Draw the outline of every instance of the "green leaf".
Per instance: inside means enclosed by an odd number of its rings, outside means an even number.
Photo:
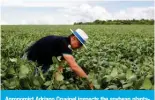
[[[27,66],[21,65],[23,66],[20,66],[19,78],[23,78],[27,77],[27,75],[29,72],[29,68]]]
[[[135,83],[134,89],[140,89],[141,85],[142,86],[144,79],[141,77],[142,78],[138,79],[137,80]]]
[[[41,77],[44,82],[45,80],[43,73],[39,67],[38,69],[40,76]]]
[[[8,88],[11,89],[15,89],[18,85],[19,87],[19,82],[16,78],[13,78],[3,81],[4,85]]]
[[[17,62],[17,58],[10,58],[9,60],[12,62]]]
[[[30,84],[28,80],[23,79],[21,80],[23,84],[21,84],[22,86],[22,88],[27,89],[31,89]]]
[[[5,87],[9,87],[10,83],[9,85],[9,80],[4,80],[3,82]]]
[[[123,85],[124,90],[125,89],[130,87],[134,84],[132,83],[126,83],[128,84]]]
[[[56,57],[52,57],[53,64],[59,64],[59,62]]]
[[[132,82],[137,80],[137,79],[136,75],[132,75],[131,78],[130,76],[128,80]]]
[[[118,75],[118,78],[121,79],[125,79],[126,77],[124,73],[122,73]]]
[[[106,75],[103,77],[105,77],[107,82],[110,82],[112,80],[112,76],[110,75]]]
[[[51,81],[46,81],[44,84],[45,86],[49,86],[51,83]]]
[[[126,77],[126,79],[129,79],[132,75],[132,71],[131,70],[127,70]]]
[[[51,85],[46,89],[49,90],[53,89],[53,86]]]
[[[59,81],[63,81],[64,78],[62,74],[58,72],[56,72],[55,77],[56,80]]]
[[[121,65],[122,68],[125,73],[128,68],[126,65],[125,65]]]
[[[66,85],[63,85],[59,88],[64,90],[67,89]]]
[[[9,82],[10,80],[9,87],[11,89],[17,88],[16,87],[18,84],[16,79],[10,79]]]
[[[10,86],[7,88],[12,89],[16,88],[16,84],[13,80],[11,83],[10,81]]]
[[[29,68],[26,66],[22,65],[20,68],[20,73],[23,74],[28,74],[29,72]]]
[[[110,89],[117,89],[117,86],[115,85],[111,85],[107,87]]]
[[[39,82],[41,86],[44,82],[44,80],[39,76],[38,75],[36,79],[39,81]]]
[[[96,89],[100,89],[100,86],[97,80],[93,80],[93,82],[92,82],[94,86]]]
[[[118,75],[117,68],[113,68],[112,73],[111,71],[111,75],[112,77],[116,77]]]
[[[146,76],[148,78],[154,77],[153,76],[153,75],[151,73]]]
[[[91,72],[88,74],[88,78],[89,82],[92,82],[94,79],[94,74],[95,73]]]
[[[138,49],[136,50],[137,54],[139,54],[140,56],[141,52],[140,49]]]
[[[33,84],[36,86],[40,86],[40,85],[39,81],[35,78],[34,77]]]
[[[7,69],[7,73],[10,75],[14,75],[15,73],[15,71],[13,67],[11,67]]]
[[[152,84],[150,80],[151,79],[145,78],[144,83],[143,81],[142,87],[145,89],[151,89],[152,88]]]

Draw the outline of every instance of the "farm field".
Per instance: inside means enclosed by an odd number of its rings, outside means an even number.
[[[74,51],[73,54],[78,64],[85,70],[88,75],[89,79],[94,85],[94,89],[112,90],[141,89],[154,89],[154,25],[6,25],[2,25],[1,28],[1,89],[37,89],[52,90],[50,89],[58,90],[56,89],[83,90],[90,89],[87,80],[77,77],[70,69],[66,63],[61,63],[54,59],[54,63],[51,67],[47,73],[43,74],[39,67],[38,70],[38,74],[34,74],[36,64],[21,58],[25,49],[31,44],[37,40],[45,36],[50,35],[54,35],[69,36],[71,33],[70,28],[74,30],[78,28],[82,29],[87,33],[89,37],[88,41],[86,45],[87,49],[82,48]],[[64,72],[60,73],[56,72],[59,65],[64,66]]]

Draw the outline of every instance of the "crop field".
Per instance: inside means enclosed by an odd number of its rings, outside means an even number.
[[[50,89],[58,90],[56,89],[83,90],[89,89],[88,80],[77,77],[75,73],[71,71],[68,65],[64,62],[58,62],[55,58],[51,58],[55,63],[50,67],[49,71],[43,74],[40,67],[38,69],[38,73],[34,74],[36,65],[36,63],[29,61],[25,59],[21,59],[25,49],[37,40],[45,36],[50,35],[69,36],[71,33],[69,29],[73,29],[81,28],[87,33],[89,37],[88,41],[86,45],[88,49],[81,48],[73,52],[73,56],[74,56],[77,62],[84,70],[88,75],[90,83],[91,81],[94,85],[94,89],[111,90],[141,89],[153,89],[154,85],[154,30],[153,25],[80,25],[31,25],[17,25],[3,26],[2,24],[1,29],[1,89],[37,89],[52,90]],[[57,69],[60,65],[64,67],[63,73],[57,72]]]

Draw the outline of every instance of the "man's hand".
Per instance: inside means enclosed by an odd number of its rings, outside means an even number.
[[[73,56],[72,55],[64,54],[63,56],[69,65],[72,70],[80,77],[87,78],[88,81],[88,76],[87,75],[80,66],[79,67],[75,60]],[[91,83],[89,83],[90,90],[91,88],[93,90],[94,89],[94,85]]]
[[[63,54],[63,56],[72,70],[80,77],[84,78],[88,78],[88,77],[81,67],[79,66],[78,65],[75,60],[73,56],[68,54]]]

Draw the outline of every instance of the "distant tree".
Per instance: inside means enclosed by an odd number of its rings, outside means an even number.
[[[101,20],[95,20],[93,23],[97,24],[101,24]]]
[[[102,24],[107,25],[125,25],[138,24],[153,25],[154,25],[154,20],[152,19],[149,20],[147,19],[135,20],[137,19],[127,20],[97,20],[99,19],[96,20],[92,22],[75,22],[74,25],[101,25],[99,24],[104,25]]]

